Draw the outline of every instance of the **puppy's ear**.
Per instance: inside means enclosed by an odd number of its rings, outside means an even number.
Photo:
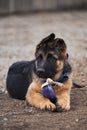
[[[49,42],[50,42],[50,43],[54,41],[55,37],[55,35],[56,34],[52,33],[50,35],[41,40],[41,42],[37,45],[35,54],[36,56],[37,51],[42,48],[47,47]]]
[[[66,56],[67,52],[65,51],[67,51],[67,47],[64,40],[60,38],[56,38],[58,39],[55,39],[54,45],[55,43],[55,48],[56,48],[59,53],[60,51],[60,58],[64,59]]]
[[[44,43],[51,42],[55,39],[55,35],[56,34],[52,33],[51,34],[43,39],[42,40],[40,43]]]
[[[58,39],[55,39],[55,47],[61,51],[63,51],[67,49],[67,47],[64,40],[60,38],[56,38]]]

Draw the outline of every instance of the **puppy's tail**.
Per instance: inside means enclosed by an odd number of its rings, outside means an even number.
[[[84,85],[80,85],[74,82],[73,83],[73,87],[71,88],[82,88],[86,86]]]

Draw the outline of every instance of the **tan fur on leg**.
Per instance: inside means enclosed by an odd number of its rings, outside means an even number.
[[[41,93],[41,84],[40,83],[32,82],[30,86],[29,87],[28,91],[27,92],[26,98],[28,103],[31,104],[31,105],[41,109],[43,109],[53,110],[57,107],[52,103],[51,103],[49,99],[44,97]]]
[[[60,88],[61,87],[55,87],[54,91],[55,91],[57,98],[57,103],[61,108],[65,110],[69,110],[70,108],[70,93],[72,85],[72,81],[70,78],[68,81],[64,83],[64,86]]]

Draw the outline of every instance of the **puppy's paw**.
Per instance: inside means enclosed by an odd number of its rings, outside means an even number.
[[[40,109],[43,110],[48,109],[46,110],[51,110],[52,111],[56,109],[56,108],[55,104],[54,104],[49,101],[43,101],[45,102],[41,102],[40,105]]]
[[[58,101],[58,105],[62,110],[66,110],[66,111],[70,110],[70,105],[68,101],[64,100],[60,100]]]

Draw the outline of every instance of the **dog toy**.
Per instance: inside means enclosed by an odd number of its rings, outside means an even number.
[[[54,92],[53,87],[57,86],[62,87],[63,85],[63,83],[58,82],[51,80],[53,79],[48,78],[45,83],[43,83],[41,87],[42,89],[42,95],[47,98],[49,98],[51,102],[56,103],[57,99],[56,100],[56,96]]]

